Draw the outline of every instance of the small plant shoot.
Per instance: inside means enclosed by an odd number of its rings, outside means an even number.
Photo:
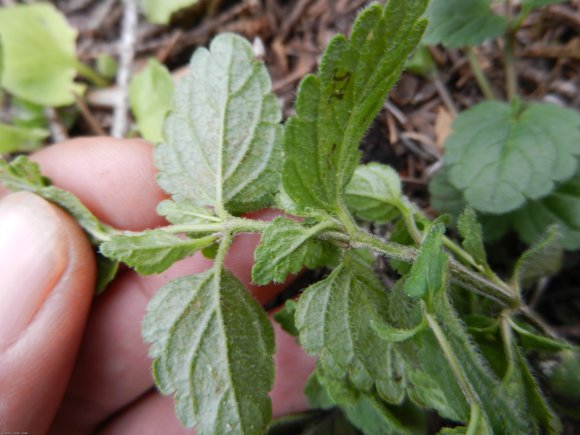
[[[160,116],[169,109],[154,154],[159,186],[172,197],[158,205],[158,211],[170,224],[142,232],[127,232],[102,224],[74,195],[54,187],[25,156],[0,163],[0,181],[9,189],[32,191],[69,210],[87,232],[101,256],[101,291],[121,261],[142,274],[158,274],[197,251],[212,252],[213,266],[205,272],[176,279],[161,288],[149,302],[141,335],[149,345],[154,380],[160,393],[173,396],[177,418],[200,434],[266,434],[272,418],[271,390],[274,379],[274,331],[267,314],[223,263],[233,240],[241,233],[260,233],[252,274],[254,284],[280,283],[304,269],[327,268],[323,278],[303,289],[298,300],[288,302],[276,318],[318,362],[305,390],[314,408],[338,407],[351,423],[366,434],[427,434],[426,418],[434,412],[451,424],[441,434],[557,434],[562,428],[528,358],[531,351],[549,355],[566,353],[566,361],[574,361],[574,347],[555,336],[526,304],[524,290],[558,270],[563,247],[580,247],[580,232],[564,211],[578,209],[580,195],[577,160],[580,155],[578,114],[546,104],[486,102],[461,114],[455,122],[438,185],[439,203],[457,212],[461,245],[448,238],[444,218],[431,221],[405,196],[397,171],[381,163],[360,164],[360,144],[427,28],[426,11],[437,23],[450,7],[470,10],[468,29],[478,29],[467,38],[460,22],[450,21],[447,29],[428,27],[429,40],[460,48],[503,33],[508,23],[490,9],[490,1],[452,2],[417,0],[390,0],[385,4],[373,3],[359,12],[349,36],[336,35],[326,47],[317,72],[304,77],[297,91],[294,115],[284,122],[265,64],[255,59],[250,42],[229,32],[215,37],[208,48],[198,48],[190,61],[188,73],[159,107],[146,104],[138,117],[140,131],[156,138]],[[509,213],[525,241],[536,242],[517,262],[510,278],[493,271],[486,253],[478,215]],[[168,82],[167,71],[152,62],[133,84],[137,103],[139,89],[153,87],[156,75]],[[243,214],[272,206],[288,213],[271,221],[252,220]],[[368,223],[391,225],[390,237],[380,237],[368,231]],[[393,281],[385,282],[376,272],[377,259],[392,269]],[[561,367],[553,375],[557,380],[570,375]],[[553,225],[553,214],[563,225]]]

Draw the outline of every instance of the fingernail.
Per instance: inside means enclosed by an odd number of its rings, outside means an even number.
[[[68,263],[68,253],[66,239],[60,219],[55,210],[48,202],[33,194],[25,192],[8,195],[0,201],[0,348],[5,348],[17,339],[30,323],[60,279]]]

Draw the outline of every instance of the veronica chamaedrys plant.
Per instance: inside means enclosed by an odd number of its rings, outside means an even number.
[[[214,257],[214,266],[203,273],[180,278],[164,286],[151,300],[143,325],[143,338],[150,343],[154,378],[161,393],[174,395],[177,415],[186,426],[195,426],[200,434],[263,434],[271,420],[270,391],[274,376],[272,328],[264,312],[223,262],[233,239],[240,233],[261,233],[251,277],[258,284],[281,281],[305,267],[328,266],[329,274],[306,288],[297,302],[289,302],[279,316],[286,330],[292,331],[305,351],[318,357],[317,368],[306,387],[312,405],[324,408],[339,406],[352,423],[368,434],[425,432],[428,409],[459,425],[446,433],[495,434],[558,433],[560,422],[545,399],[525,357],[526,349],[571,350],[571,345],[553,337],[537,317],[522,301],[521,288],[558,268],[558,234],[552,230],[519,260],[511,280],[503,281],[489,266],[475,212],[468,207],[460,219],[461,247],[446,237],[442,221],[429,222],[404,195],[396,172],[382,164],[359,165],[359,144],[425,30],[426,0],[391,0],[386,5],[372,4],[359,13],[349,37],[338,35],[327,46],[317,73],[305,77],[298,90],[294,115],[282,126],[281,113],[264,65],[253,57],[250,44],[238,35],[224,34],[215,38],[208,49],[198,48],[191,61],[189,74],[177,86],[172,110],[165,122],[164,140],[154,148],[160,186],[172,196],[157,209],[171,224],[140,233],[124,232],[101,224],[74,197],[50,185],[34,164],[22,157],[0,164],[0,178],[8,188],[31,190],[60,204],[79,220],[104,255],[114,263],[121,260],[141,273],[160,273],[177,261],[202,249]],[[282,217],[266,223],[242,217],[242,213],[273,205],[302,218],[301,222]],[[375,256],[386,256],[400,279],[392,286],[386,286],[374,269]],[[394,224],[390,241],[367,232],[356,219]]]

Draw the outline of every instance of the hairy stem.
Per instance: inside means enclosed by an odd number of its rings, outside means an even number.
[[[503,306],[508,307],[519,307],[521,302],[518,295],[505,283],[496,283],[477,273],[470,270],[456,260],[451,258],[449,262],[451,280],[472,291],[494,300]],[[351,238],[351,246],[356,247],[367,247],[383,254],[387,257],[403,261],[407,263],[411,263],[417,258],[418,250],[414,248],[383,240],[375,236],[360,230],[355,236]]]
[[[517,78],[515,64],[515,28],[512,27],[512,5],[510,0],[506,0],[504,4],[505,16],[510,24],[504,36],[504,58],[506,89],[508,100],[511,101],[517,96],[518,92]]]
[[[455,378],[461,389],[466,399],[473,409],[473,404],[477,404],[477,398],[461,366],[461,363],[458,361],[444,332],[436,319],[432,317],[429,313],[425,312],[425,316],[430,327],[435,336],[444,355],[453,373]]]

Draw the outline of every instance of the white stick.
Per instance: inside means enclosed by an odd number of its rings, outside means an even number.
[[[135,51],[138,16],[137,4],[137,0],[124,0],[124,8],[122,26],[122,33],[119,48],[119,67],[116,79],[117,87],[119,91],[114,111],[111,133],[113,137],[121,138],[127,133],[128,119],[128,87]]]

